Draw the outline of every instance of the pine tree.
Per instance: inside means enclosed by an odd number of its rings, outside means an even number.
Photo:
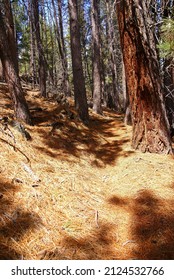
[[[117,12],[120,31],[121,42],[123,54],[127,84],[127,88],[129,96],[132,113],[133,134],[132,143],[133,148],[138,149],[144,152],[165,153],[172,153],[171,141],[169,131],[169,126],[164,105],[163,96],[164,95],[159,70],[158,56],[157,56],[155,39],[151,27],[152,21],[149,15],[149,5],[146,1],[130,0],[122,0],[117,3]]]
[[[13,18],[10,1],[7,0],[0,4],[0,58],[2,63],[4,75],[9,88],[10,93],[13,101],[15,114],[16,118],[22,120],[27,123],[31,125],[31,118],[27,104],[25,99],[20,80],[19,75],[19,70],[17,52],[16,40],[15,38]]]
[[[79,116],[83,122],[87,123],[89,118],[86,94],[85,81],[83,72],[82,61],[81,49],[80,38],[80,29],[78,19],[78,17],[77,0],[69,0],[70,25],[71,48],[72,61],[73,75],[74,93],[75,99],[75,106],[78,112]]]

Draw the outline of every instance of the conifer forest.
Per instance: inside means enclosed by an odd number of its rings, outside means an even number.
[[[0,183],[0,260],[174,260],[174,75],[174,0],[0,0]]]

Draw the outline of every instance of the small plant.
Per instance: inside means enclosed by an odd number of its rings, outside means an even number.
[[[170,18],[168,19],[164,19],[161,28],[161,41],[158,46],[159,50],[160,50],[160,54],[161,58],[172,59],[174,58],[174,20]]]

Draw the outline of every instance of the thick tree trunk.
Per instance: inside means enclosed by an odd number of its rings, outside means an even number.
[[[101,101],[101,79],[100,52],[100,45],[99,26],[99,1],[101,0],[91,0],[91,13],[92,33],[93,53],[93,108],[94,112],[99,113],[97,114],[102,114]]]
[[[2,13],[2,8],[0,5],[0,58],[2,62],[3,70],[6,81],[8,85],[9,89],[14,105],[15,117],[31,125],[31,119],[29,111],[24,95],[20,81],[18,68],[17,51],[15,38],[14,33],[13,24],[13,20],[10,3],[9,1],[5,1],[3,9],[6,13]]]
[[[85,81],[83,73],[82,60],[81,51],[80,36],[80,32],[78,20],[77,0],[69,0],[70,25],[71,48],[72,61],[73,75],[74,93],[75,97],[75,105],[79,115],[82,121],[87,122],[88,122],[89,117],[88,112],[88,107],[87,102],[85,85]]]
[[[117,11],[120,33],[127,84],[128,91],[132,113],[133,134],[132,143],[133,148],[138,149],[144,152],[165,153],[172,153],[169,131],[169,126],[164,105],[163,96],[163,92],[158,62],[153,34],[150,27],[151,23],[151,19],[149,18],[148,11],[149,7],[146,1],[130,0],[122,0],[117,3]]]

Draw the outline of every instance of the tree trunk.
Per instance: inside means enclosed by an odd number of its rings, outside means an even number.
[[[80,32],[78,20],[77,0],[69,0],[70,25],[71,48],[72,61],[73,75],[74,93],[75,97],[75,106],[78,112],[79,116],[83,122],[88,122],[89,117],[88,112],[87,100],[86,96],[85,81],[83,73],[82,60],[81,51],[80,36]]]
[[[108,101],[110,100],[110,102],[108,102],[108,106],[109,108],[117,110],[121,109],[120,106],[118,90],[118,83],[117,66],[115,54],[116,53],[115,46],[114,30],[113,21],[113,17],[114,9],[111,4],[110,0],[106,0],[107,19],[108,31],[108,39],[109,49],[110,61],[110,65],[112,76],[112,87],[113,89],[110,93],[109,91]]]
[[[71,94],[68,75],[68,70],[66,54],[65,44],[63,35],[63,31],[62,14],[62,1],[60,0],[56,1],[58,2],[59,20],[58,22],[56,8],[54,0],[52,0],[53,11],[54,13],[54,17],[56,29],[56,35],[59,51],[60,56],[61,60],[62,67],[62,71],[63,81],[62,79],[63,90],[66,96],[70,96]]]
[[[29,0],[28,7],[29,20],[30,32],[30,74],[32,78],[32,86],[34,89],[37,82],[36,59],[36,45],[35,45],[34,26],[33,21],[34,23],[32,11],[31,3]]]
[[[99,113],[97,114],[102,114],[101,101],[101,82],[100,55],[100,45],[99,26],[99,1],[101,0],[91,0],[91,17],[92,31],[92,35],[93,55],[93,108],[94,112]]]
[[[167,113],[168,118],[170,126],[172,131],[174,131],[174,69],[173,62],[174,64],[174,59],[165,59],[164,66],[164,77],[165,95],[165,101]]]
[[[117,3],[117,11],[123,55],[127,85],[131,108],[133,129],[132,144],[133,148],[138,149],[144,152],[165,153],[172,153],[171,143],[169,131],[169,126],[164,105],[163,96],[163,92],[158,62],[154,37],[150,27],[152,22],[148,14],[149,7],[146,1],[130,0],[122,0]]]
[[[41,39],[40,30],[39,17],[39,13],[38,0],[31,0],[33,13],[34,23],[36,37],[37,47],[39,59],[39,80],[41,95],[43,97],[47,97],[46,88],[46,82],[47,74],[46,67],[47,65],[45,60],[43,48]]]
[[[88,91],[91,91],[92,94],[92,79],[91,66],[90,64],[91,60],[89,60],[90,53],[91,55],[89,48],[89,41],[87,38],[87,36],[90,24],[89,19],[86,14],[89,14],[89,7],[86,7],[86,1],[84,0],[78,0],[78,10],[79,16],[78,14],[78,19],[80,23],[80,35],[82,55],[82,63],[84,71],[85,80],[87,87]]]
[[[164,73],[164,77],[165,97],[165,101],[167,112],[167,114],[171,129],[173,135],[174,129],[174,58],[172,57],[169,58],[169,57],[164,59],[163,69]],[[162,0],[162,17],[166,18],[167,19],[172,18],[174,17],[173,10],[173,4],[174,4],[173,0],[166,1]]]
[[[19,75],[17,55],[17,50],[13,27],[13,19],[10,2],[8,0],[3,2],[5,3],[0,5],[0,58],[2,62],[3,70],[6,81],[8,85],[9,89],[14,105],[15,117],[31,125],[31,118],[27,104],[24,95],[20,81]],[[3,13],[2,10],[2,6],[3,4]]]
[[[70,84],[69,83],[68,71],[67,54],[65,45],[64,34],[63,25],[62,8],[62,0],[57,0],[58,2],[59,19],[60,36],[61,43],[63,51],[62,64],[63,64],[64,76],[65,91],[65,95],[67,96],[71,96]]]

